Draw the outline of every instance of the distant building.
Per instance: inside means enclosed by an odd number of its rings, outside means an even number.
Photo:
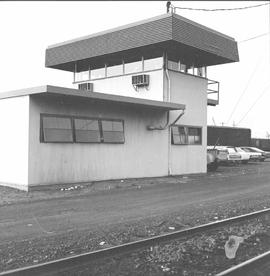
[[[2,184],[25,190],[43,188],[48,185],[53,185],[111,179],[163,176],[206,172],[207,120],[207,105],[218,105],[219,82],[207,79],[207,67],[239,61],[236,41],[232,38],[175,14],[166,14],[160,16],[85,37],[50,46],[46,51],[46,67],[69,71],[73,74],[73,83],[79,88],[73,89],[50,86],[38,87],[8,92],[0,94],[0,125],[1,129],[0,144],[0,180]]]
[[[252,138],[251,141],[251,146],[256,147],[263,150],[268,151],[270,151],[270,139],[258,138]]]
[[[251,129],[245,128],[232,127],[218,126],[208,126],[207,129],[207,145],[213,145],[234,146],[250,146],[251,144]]]

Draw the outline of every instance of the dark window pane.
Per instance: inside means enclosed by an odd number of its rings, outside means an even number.
[[[42,116],[43,122],[43,136],[44,142],[73,142],[71,118],[61,117],[44,116],[43,118]]]
[[[44,141],[47,142],[71,142],[73,141],[72,132],[71,130],[61,129],[53,129],[45,128],[44,131]]]
[[[80,130],[76,130],[75,133],[76,138],[76,142],[100,142],[100,132],[98,131],[90,131]]]
[[[191,144],[201,144],[201,128],[196,128],[190,127],[188,130],[189,135],[188,136],[188,143]]]
[[[181,144],[181,140],[179,135],[175,135],[171,136],[173,137],[173,144]]]
[[[102,120],[103,139],[104,142],[113,143],[124,143],[124,133],[123,122],[121,121],[116,121]]]
[[[98,120],[84,119],[74,119],[75,132],[76,142],[99,142],[101,141],[100,136],[100,132],[98,122]]]
[[[111,142],[115,143],[119,142],[123,143],[124,141],[124,134],[123,132],[113,131],[103,131],[103,134],[104,142]]]
[[[62,129],[71,129],[71,120],[70,118],[62,117],[54,117],[50,116],[46,117],[44,115],[43,120],[43,127],[45,128]]]
[[[85,119],[76,119],[74,120],[75,124],[75,128],[78,130],[99,130],[98,121],[99,120]]]
[[[195,135],[193,136],[198,135],[199,132],[197,128],[189,128],[189,135]]]
[[[172,129],[172,143],[175,144],[186,144],[187,142],[187,138],[186,131],[185,127],[175,126],[173,126]]]
[[[123,125],[122,121],[116,121],[102,120],[102,127],[104,131],[123,131]]]
[[[175,135],[179,135],[179,131],[177,126],[172,126],[171,130],[172,128],[172,134]]]

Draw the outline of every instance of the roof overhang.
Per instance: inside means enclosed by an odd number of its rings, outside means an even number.
[[[202,25],[175,14],[167,14],[159,16],[103,32],[50,46],[46,50],[46,67],[69,71],[73,71],[76,63],[78,72],[88,70],[90,65],[92,69],[102,67],[106,64],[110,65],[122,64],[122,60],[129,62],[140,60],[143,55],[145,59],[161,56],[166,52],[168,54],[168,58],[174,61],[181,61],[189,65],[202,66],[207,66],[239,61],[237,42],[232,38]]]
[[[82,91],[82,90],[60,87],[52,86],[48,85],[46,86],[35,87],[31,88],[0,93],[0,100],[2,99],[23,96],[41,95],[54,96],[73,97],[86,99],[90,102],[98,103],[108,103],[112,104],[130,106],[149,109],[154,110],[166,111],[175,110],[184,110],[186,105],[176,103],[166,102],[128,97],[108,94],[96,92]]]

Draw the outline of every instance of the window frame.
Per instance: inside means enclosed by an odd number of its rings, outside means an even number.
[[[122,119],[118,119],[106,117],[102,118],[98,117],[78,116],[74,115],[68,115],[45,113],[40,113],[40,143],[54,143],[83,144],[124,144],[125,142],[125,127],[124,120]],[[71,120],[72,141],[45,141],[44,137],[43,118],[46,117],[67,118]],[[76,138],[75,119],[93,120],[97,120],[99,129],[100,136],[100,140],[99,142],[95,142],[89,141],[90,142],[78,141],[77,142]],[[102,125],[102,121],[122,122],[123,132],[123,141],[114,141],[110,142],[106,141],[105,143],[104,139]]]
[[[67,143],[69,144],[74,143],[74,133],[73,129],[74,129],[73,125],[73,121],[71,117],[72,116],[57,114],[42,114],[44,113],[40,114],[40,142],[43,143]],[[45,141],[44,133],[44,129],[43,120],[44,117],[48,117],[61,118],[69,119],[71,123],[72,141]]]
[[[188,145],[189,146],[201,146],[202,144],[202,133],[203,127],[199,126],[187,125],[181,125],[175,124],[171,126],[171,145],[182,146]],[[178,133],[180,127],[183,127],[185,131],[185,139],[186,143],[174,143],[173,136],[172,126],[173,127],[177,127],[178,129]],[[189,129],[191,128],[200,129],[200,143],[189,143]]]
[[[99,122],[100,124],[101,134],[101,138],[102,142],[100,143],[109,144],[124,144],[125,142],[125,131],[124,120],[122,119],[116,119],[104,118],[100,118]],[[123,142],[110,142],[104,141],[103,129],[102,125],[102,121],[109,121],[116,122],[120,122],[122,123],[123,131]]]
[[[74,143],[76,143],[81,144],[79,143],[86,144],[98,144],[102,143],[101,129],[100,128],[99,118],[95,117],[78,116],[71,116],[73,124],[74,141]],[[87,120],[96,120],[98,124],[98,128],[100,136],[100,141],[98,142],[87,141],[89,142],[83,141],[77,141],[76,136],[76,132],[75,121],[76,119]]]
[[[190,143],[188,142],[189,145],[202,145],[202,127],[190,126],[188,126],[187,130],[188,128],[188,131],[187,136],[189,140],[189,136],[190,136],[194,137],[194,143]],[[190,129],[194,129],[199,130],[199,135],[190,135],[189,133]],[[195,143],[196,139],[195,140],[195,136],[199,136],[200,140],[199,143]]]
[[[174,145],[188,145],[188,141],[187,130],[185,126],[181,125],[173,125],[170,127],[177,127],[178,131],[178,136],[182,136],[184,135],[180,134],[179,130],[180,126],[182,128],[184,128],[185,135],[184,138],[185,136],[184,140],[185,138],[185,143],[174,143],[173,132],[172,128],[171,131],[171,144]]]

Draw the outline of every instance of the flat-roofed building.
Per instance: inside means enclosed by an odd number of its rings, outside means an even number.
[[[0,180],[2,184],[26,190],[52,185],[94,181],[98,180],[147,177],[199,173],[206,173],[207,119],[207,105],[217,105],[219,100],[219,82],[207,79],[207,67],[215,65],[238,61],[237,42],[232,38],[175,14],[167,14],[103,32],[50,46],[46,50],[46,67],[68,71],[73,75],[74,89],[50,86],[38,87],[4,93],[0,94],[0,124],[3,134],[0,138],[1,164]],[[15,154],[20,150],[21,155]]]

